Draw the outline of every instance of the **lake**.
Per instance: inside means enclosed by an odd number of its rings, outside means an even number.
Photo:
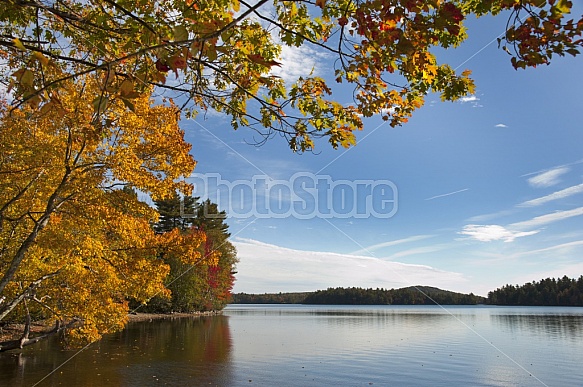
[[[54,341],[13,353],[0,353],[0,385],[15,386],[152,386],[476,386],[583,386],[583,308],[548,307],[438,306],[319,306],[297,305],[229,305],[221,316],[156,320],[129,324],[124,332],[108,335],[82,352],[61,350]]]

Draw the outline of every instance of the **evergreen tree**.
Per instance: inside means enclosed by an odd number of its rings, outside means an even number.
[[[168,232],[176,228],[185,233],[196,232],[204,232],[207,241],[200,247],[200,253],[203,258],[210,257],[214,255],[218,256],[217,262],[209,263],[209,259],[203,259],[194,265],[183,263],[181,259],[168,253],[162,257],[170,267],[170,273],[167,279],[167,287],[172,293],[170,300],[161,297],[157,297],[149,302],[146,310],[156,312],[190,312],[208,310],[221,310],[230,300],[232,287],[234,282],[234,267],[237,261],[235,248],[228,240],[230,235],[226,221],[227,215],[225,211],[219,211],[217,205],[208,199],[201,203],[198,198],[187,196],[181,198],[176,194],[172,198],[155,201],[160,217],[159,221],[153,226],[156,231],[160,233]]]
[[[195,221],[194,217],[197,212],[198,202],[199,197],[185,196],[181,199],[176,192],[172,198],[154,201],[155,204],[160,217],[159,221],[154,226],[155,232],[166,232],[176,228],[178,228],[184,231],[191,227]]]
[[[506,285],[488,293],[487,303],[494,305],[514,305],[537,306],[583,306],[583,275],[576,279],[571,279],[564,275],[561,279],[549,278],[543,279],[538,282],[534,281],[520,286]]]

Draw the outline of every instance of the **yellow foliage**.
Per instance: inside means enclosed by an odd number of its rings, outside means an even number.
[[[166,254],[171,255],[180,259],[183,264],[193,265],[207,258],[201,254],[200,249],[201,245],[206,241],[206,236],[204,232],[193,229],[188,232],[182,232],[177,228],[159,235],[161,248]]]
[[[189,194],[190,187],[177,179],[191,174],[195,164],[178,124],[178,109],[171,104],[154,106],[147,93],[132,100],[135,111],[128,110],[122,101],[109,100],[100,120],[95,113],[94,101],[102,92],[93,78],[85,78],[69,84],[51,97],[40,110],[27,106],[9,110],[5,101],[0,103],[0,274],[0,295],[10,301],[25,291],[32,312],[63,322],[79,321],[68,336],[72,345],[98,339],[102,333],[120,329],[125,324],[129,298],[144,302],[156,295],[169,295],[163,284],[170,268],[159,258],[159,250],[167,244],[163,237],[155,234],[150,226],[157,218],[157,212],[138,200],[136,194],[112,188],[124,184],[150,194],[153,198],[163,198],[179,190]],[[187,246],[184,251],[188,261],[199,259],[201,255]],[[205,239],[197,233],[189,237],[197,246]],[[32,282],[47,277],[35,288],[28,288]]]

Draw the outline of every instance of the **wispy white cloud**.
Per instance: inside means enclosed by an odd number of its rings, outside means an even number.
[[[578,184],[580,185],[573,186],[553,193],[548,195],[520,203],[517,207],[532,207],[541,205],[552,201],[561,199],[583,192],[583,184]]]
[[[461,273],[440,270],[430,266],[399,263],[375,258],[325,252],[295,250],[248,239],[236,238],[233,243],[237,250],[240,261],[237,266],[238,273],[234,291],[239,292],[257,293],[270,292],[311,291],[331,287],[374,287],[395,288],[422,284],[447,289],[456,289],[467,285],[468,281]]]
[[[480,99],[474,95],[470,95],[470,96],[462,97],[458,100],[462,103],[465,103],[479,101]]]
[[[449,244],[432,244],[434,245],[422,246],[400,251],[387,257],[392,260],[409,256],[416,256],[424,254],[432,253],[443,250],[452,246]]]
[[[282,45],[282,49],[279,60],[282,63],[280,67],[275,66],[271,68],[271,74],[282,78],[288,84],[296,81],[300,77],[305,77],[313,71],[313,74],[316,75],[322,71],[325,61],[327,58],[326,54],[317,51],[307,46],[297,47],[291,47],[286,45]]]
[[[510,230],[500,225],[480,225],[470,224],[472,225],[467,225],[457,234],[469,236],[472,239],[484,242],[497,241],[512,242],[517,238],[536,234],[540,231],[534,231],[522,232]]]
[[[557,169],[565,168],[577,165],[583,163],[583,159],[582,159],[572,162],[555,166],[553,167],[526,173],[520,176],[521,177],[525,177],[529,176],[538,175],[545,172],[550,171]]]
[[[577,216],[583,215],[583,207],[579,207],[571,210],[560,211],[536,217],[530,220],[519,222],[513,223],[509,225],[514,228],[521,229],[526,229],[538,227],[551,223],[562,220]]]
[[[484,106],[479,103],[480,100],[481,99],[474,95],[470,95],[470,96],[463,97],[458,100],[459,102],[465,104],[465,103],[469,103],[473,106],[471,107],[482,107]]]
[[[531,186],[539,188],[540,187],[549,187],[555,185],[560,182],[560,176],[566,173],[570,170],[568,167],[563,166],[555,168],[537,174],[534,176],[528,179],[528,182]]]
[[[425,199],[426,201],[435,199],[449,196],[454,195],[459,193],[464,192],[469,190],[469,188],[464,188],[466,189],[463,189],[448,193],[444,194],[442,194],[430,197]]]
[[[523,256],[531,256],[535,254],[544,253],[551,251],[558,251],[556,250],[565,251],[571,251],[575,247],[583,245],[583,240],[578,240],[551,246],[539,249],[519,252],[512,255],[513,258]]]
[[[583,215],[583,207],[579,207],[571,210],[561,211],[539,216],[525,221],[512,223],[505,227],[498,225],[480,225],[474,224],[466,225],[458,234],[468,236],[473,239],[485,242],[496,241],[501,240],[505,242],[512,242],[517,238],[537,234],[541,230],[531,230],[551,223],[577,216]],[[519,231],[521,230],[529,230],[531,231]]]
[[[501,123],[497,124],[494,126],[497,128],[507,128],[509,127],[505,124]]]
[[[493,213],[487,214],[477,215],[469,218],[467,221],[473,223],[478,223],[487,222],[492,220],[498,218],[510,215],[516,212],[516,208],[511,210],[504,210]]]
[[[384,242],[366,247],[350,253],[352,255],[360,255],[368,253],[370,254],[371,252],[382,248],[389,247],[406,243],[414,242],[432,237],[432,235],[416,235],[418,236],[413,236],[401,239]]]

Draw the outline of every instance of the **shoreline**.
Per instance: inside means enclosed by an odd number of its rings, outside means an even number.
[[[208,312],[178,313],[128,313],[128,318],[127,323],[150,321],[164,319],[186,318],[212,316],[223,314],[222,311],[210,311]],[[21,323],[14,323],[10,322],[0,327],[0,342],[19,339],[22,335],[25,325]],[[30,332],[33,336],[45,333],[53,328],[53,326],[48,326],[42,321],[32,321],[30,328]]]
[[[166,319],[183,318],[194,317],[198,317],[213,316],[222,314],[222,311],[210,311],[206,312],[200,312],[184,313],[180,312],[170,313],[143,313],[139,312],[135,313],[128,313],[128,323],[134,322],[153,321],[151,320]]]

